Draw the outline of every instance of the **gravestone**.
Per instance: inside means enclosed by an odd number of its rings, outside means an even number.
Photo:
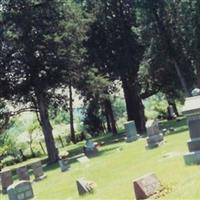
[[[31,165],[33,172],[34,177],[35,177],[34,181],[39,181],[47,177],[45,176],[47,175],[44,175],[43,169],[41,161],[38,161],[36,162]]]
[[[21,166],[23,167],[19,167],[17,170],[17,172],[19,179],[20,180],[30,180],[30,178],[27,167],[25,166]]]
[[[158,122],[157,120],[148,120],[146,124],[147,136],[148,136],[147,139],[147,147],[152,148],[157,147],[161,144],[163,143],[163,134],[160,132]]]
[[[146,199],[153,195],[154,194],[159,190],[161,186],[160,182],[156,176],[156,175],[152,173],[139,178],[133,181],[133,183],[135,194],[136,200],[142,199]]]
[[[126,132],[127,138],[127,140],[125,141],[130,142],[137,140],[138,138],[138,136],[135,123],[134,121],[129,121],[124,124]]]
[[[25,200],[32,199],[34,196],[31,184],[29,181],[21,181],[19,182],[11,185],[7,188],[7,192],[8,194],[9,200]]]
[[[92,156],[96,154],[98,150],[96,146],[97,146],[97,143],[94,143],[92,140],[88,139],[88,141],[87,139],[84,147],[83,150],[85,154],[85,155],[89,157],[90,156]]]
[[[2,191],[5,192],[7,191],[8,186],[12,185],[13,184],[12,173],[11,171],[4,171],[0,172],[1,183],[2,187]]]
[[[187,121],[189,128],[190,138],[187,143],[189,151],[188,153],[184,154],[184,159],[186,164],[200,164],[200,95],[198,96],[197,96],[186,98],[185,105],[184,105],[182,113],[187,117]]]
[[[63,172],[68,170],[70,166],[69,163],[69,159],[67,158],[61,158],[59,161],[59,165],[61,169],[62,173]]]
[[[79,178],[81,179],[76,180],[77,187],[79,195],[83,195],[84,194],[93,192],[95,185],[95,183],[91,181],[89,181],[84,178]]]

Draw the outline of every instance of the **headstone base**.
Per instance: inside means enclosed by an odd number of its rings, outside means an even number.
[[[146,148],[153,148],[158,147],[164,143],[164,141],[163,134],[156,134],[158,135],[149,136],[147,139],[147,143]]]
[[[194,151],[196,152],[191,152],[184,154],[184,160],[186,165],[199,164],[200,164],[200,151]]]
[[[42,180],[48,177],[46,176],[48,175],[44,175],[39,177],[38,177],[33,180],[35,182],[41,181]]]
[[[190,153],[191,152],[199,151],[200,149],[200,137],[196,138],[194,138],[190,140],[187,142]]]
[[[139,138],[139,135],[134,136],[136,137],[130,137],[126,139],[126,142],[129,143],[135,141]]]

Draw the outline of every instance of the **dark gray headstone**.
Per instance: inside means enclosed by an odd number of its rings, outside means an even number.
[[[93,191],[93,187],[91,186],[89,180],[88,182],[85,178],[81,178],[77,180],[76,181],[77,187],[79,195],[81,195],[92,192]]]
[[[192,120],[189,120],[188,123],[189,128],[190,132],[190,137],[192,138],[196,138],[200,137],[200,119],[196,119]]]

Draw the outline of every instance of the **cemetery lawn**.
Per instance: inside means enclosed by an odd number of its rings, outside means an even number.
[[[101,149],[97,156],[93,158],[86,164],[81,164],[77,162],[73,162],[69,171],[62,173],[57,165],[53,165],[44,169],[47,176],[46,179],[33,184],[35,199],[40,200],[53,200],[92,199],[90,200],[98,199],[102,200],[106,199],[111,200],[115,200],[134,199],[133,184],[132,185],[133,179],[137,178],[151,172],[156,173],[164,187],[170,188],[169,193],[159,199],[200,199],[200,191],[199,187],[200,183],[200,166],[195,165],[191,166],[185,166],[183,158],[183,154],[188,151],[186,142],[189,138],[189,134],[187,128],[185,120],[178,122],[164,122],[163,125],[169,127],[174,126],[176,131],[166,136],[165,135],[166,143],[158,148],[150,150],[145,149],[146,141],[145,137],[139,140],[128,144],[122,141],[117,143],[111,143],[111,137],[99,138],[99,141],[105,141],[105,145]],[[85,177],[96,182],[97,186],[94,194],[90,194],[80,198],[78,195],[75,180],[81,177]],[[0,194],[0,200],[8,200],[7,196]]]

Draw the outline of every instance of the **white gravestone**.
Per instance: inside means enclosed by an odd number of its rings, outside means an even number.
[[[131,142],[137,140],[138,138],[138,136],[135,123],[134,121],[129,121],[124,124],[126,132],[127,138],[127,142]]]
[[[147,136],[148,136],[147,139],[147,147],[152,148],[157,147],[161,144],[163,143],[163,134],[160,132],[158,122],[157,120],[148,120],[146,124]]]
[[[19,182],[11,185],[7,188],[7,192],[8,194],[9,200],[25,200],[32,199],[34,196],[31,183],[28,181],[21,181]]]

